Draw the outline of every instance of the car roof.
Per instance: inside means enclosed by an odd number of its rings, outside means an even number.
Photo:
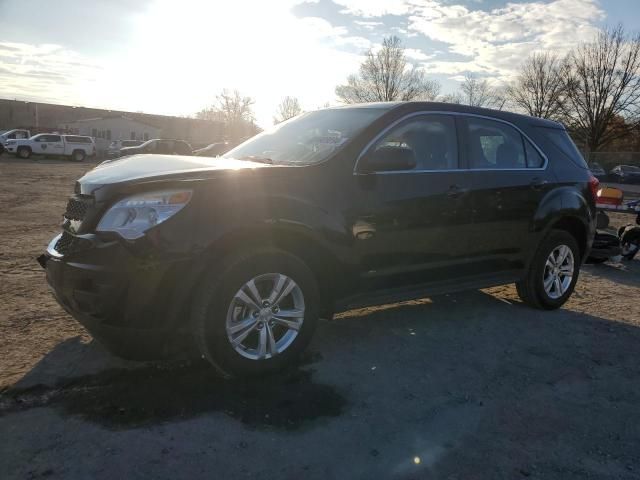
[[[439,102],[432,102],[412,101],[410,102],[377,102],[345,105],[343,106],[330,107],[329,109],[367,109],[402,110],[406,113],[425,111],[441,111],[486,116],[501,119],[512,122],[526,123],[549,128],[565,128],[561,123],[546,119],[500,110],[458,104]]]

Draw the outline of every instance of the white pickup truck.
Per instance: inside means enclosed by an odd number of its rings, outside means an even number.
[[[18,140],[8,140],[4,146],[6,151],[26,160],[33,155],[62,156],[69,157],[75,161],[82,161],[87,157],[96,155],[96,148],[93,138],[86,136],[51,134],[39,134],[30,138]]]
[[[0,131],[0,154],[4,153],[4,145],[8,140],[19,139],[27,139],[32,136],[29,130],[21,129],[14,129],[10,130],[4,130]]]

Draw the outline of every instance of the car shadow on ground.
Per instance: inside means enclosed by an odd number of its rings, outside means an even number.
[[[362,445],[372,456],[352,459],[356,470],[386,477],[419,478],[518,478],[525,476],[571,479],[606,470],[626,479],[630,468],[640,468],[636,452],[640,442],[638,402],[640,398],[640,328],[565,309],[551,312],[536,311],[484,292],[469,292],[346,312],[321,324],[309,350],[302,365],[274,376],[249,380],[222,380],[203,362],[127,363],[111,358],[95,342],[85,343],[76,338],[60,343],[21,380],[0,396],[0,420],[40,407],[50,407],[63,418],[76,417],[111,431],[171,424],[217,412],[239,421],[232,437],[254,442],[251,431],[300,431],[307,435],[332,436],[334,444],[324,444],[321,456],[295,460],[327,466],[328,457],[343,455],[344,444]],[[34,426],[23,425],[21,436],[27,438]],[[208,429],[206,435],[218,435]]]
[[[302,423],[319,417],[339,415],[345,403],[344,399],[329,386],[312,382],[312,372],[304,367],[322,357],[318,354],[306,351],[297,367],[269,377],[246,380],[227,380],[220,377],[207,362],[196,359],[177,359],[161,362],[129,362],[111,356],[95,341],[87,343],[76,337],[62,342],[50,352],[25,376],[0,396],[0,415],[37,407],[50,406],[65,414],[77,416],[112,429],[128,429],[169,421],[185,420],[208,412],[220,411],[252,427],[272,427],[290,430],[298,428]]]

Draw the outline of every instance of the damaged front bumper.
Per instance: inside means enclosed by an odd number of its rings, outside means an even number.
[[[168,355],[175,347],[175,332],[186,328],[188,312],[183,307],[189,304],[188,278],[192,273],[190,261],[180,260],[162,261],[139,257],[131,252],[119,241],[104,242],[92,235],[86,235],[81,237],[85,243],[82,251],[61,255],[55,247],[61,236],[55,237],[37,261],[45,269],[47,281],[58,303],[81,324],[88,330],[91,335],[113,353],[124,358],[140,360],[158,358]]]

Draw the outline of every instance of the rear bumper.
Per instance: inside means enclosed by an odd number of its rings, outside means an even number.
[[[188,305],[189,292],[186,287],[190,273],[189,261],[144,262],[131,253],[117,241],[105,243],[94,240],[93,247],[76,254],[61,256],[54,250],[57,237],[51,241],[46,253],[37,260],[45,268],[47,281],[58,303],[81,324],[88,330],[91,335],[115,355],[125,358],[138,360],[160,358],[167,355],[177,347],[175,332],[186,326],[188,313],[182,308]]]

